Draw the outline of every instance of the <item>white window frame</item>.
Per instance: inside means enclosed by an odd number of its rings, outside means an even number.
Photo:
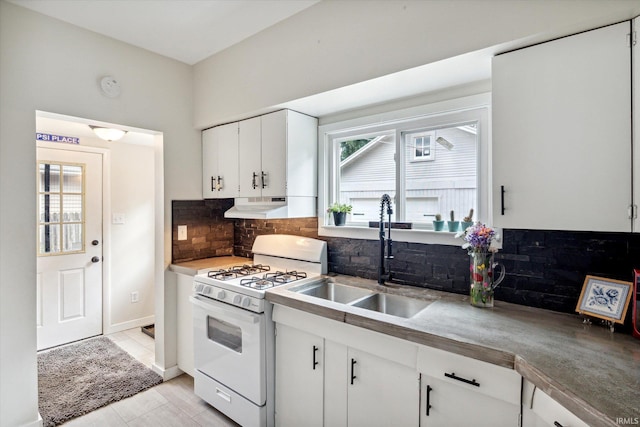
[[[435,131],[427,131],[425,132],[407,132],[411,137],[411,139],[414,145],[412,152],[412,161],[422,162],[427,161],[435,161]],[[425,155],[417,156],[417,144],[415,143],[415,139],[429,137],[429,155]]]
[[[319,163],[318,232],[319,236],[364,239],[374,240],[378,238],[378,229],[359,226],[332,226],[325,208],[336,198],[336,189],[335,180],[338,176],[336,166],[340,162],[334,162],[332,157],[336,154],[332,141],[336,138],[352,135],[388,131],[391,125],[396,126],[396,143],[401,145],[402,133],[408,131],[408,122],[414,129],[445,127],[450,123],[468,122],[478,120],[478,210],[475,219],[492,225],[490,156],[491,150],[490,108],[491,98],[489,92],[421,106],[394,111],[338,122],[323,124],[318,128],[319,154]],[[393,229],[392,238],[397,241],[433,244],[461,245],[461,240],[454,237],[456,233],[418,229],[407,230]]]

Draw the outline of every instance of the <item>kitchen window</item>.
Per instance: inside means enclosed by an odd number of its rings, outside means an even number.
[[[402,117],[402,112],[396,112],[394,119],[383,122],[373,120],[369,126],[366,119],[320,126],[320,134],[325,150],[322,182],[325,191],[321,191],[321,202],[325,207],[335,202],[353,205],[345,227],[334,227],[331,216],[321,211],[319,235],[344,237],[375,238],[375,230],[370,223],[380,221],[380,198],[385,193],[391,196],[393,203],[392,222],[411,223],[411,230],[396,230],[394,240],[405,241],[429,242],[435,238],[441,244],[443,239],[453,242],[451,233],[433,232],[432,222],[439,213],[447,220],[453,209],[457,221],[461,220],[472,208],[476,213],[473,219],[489,222],[488,195],[488,108],[486,104],[452,109],[445,103],[431,105],[427,114]]]

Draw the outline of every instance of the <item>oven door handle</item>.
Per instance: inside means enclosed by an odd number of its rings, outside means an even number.
[[[260,319],[260,314],[254,313],[225,303],[219,302],[213,300],[209,301],[204,301],[196,296],[190,296],[189,299],[193,305],[210,312],[216,313],[220,317],[230,318],[251,324],[259,323]]]

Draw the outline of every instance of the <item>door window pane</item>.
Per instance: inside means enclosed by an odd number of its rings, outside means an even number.
[[[63,177],[64,193],[83,193],[83,176],[82,174],[83,170],[82,166],[76,165],[63,165]]]
[[[43,163],[38,164],[39,182],[38,207],[38,221],[39,225],[38,240],[38,255],[51,255],[84,251],[84,206],[85,202],[84,187],[84,165],[57,163]],[[61,171],[63,177],[61,182],[60,176]]]
[[[60,192],[60,165],[52,164],[39,164],[39,180],[40,184],[39,189],[40,192]]]

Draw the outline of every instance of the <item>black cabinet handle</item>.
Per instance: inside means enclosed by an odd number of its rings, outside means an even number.
[[[252,177],[252,185],[253,189],[255,189],[257,188],[257,184],[256,179],[257,179],[257,175],[254,171]]]
[[[554,426],[557,427],[562,427],[564,426],[557,421],[554,421]]]
[[[211,190],[212,192],[215,191],[215,183],[214,178],[215,177],[211,176]]]
[[[444,374],[445,376],[446,377],[460,381],[477,387],[481,387],[479,383],[475,381],[475,379],[470,380],[460,377],[456,376],[453,372],[451,374],[447,373]]]
[[[266,177],[267,179],[267,175],[263,170],[261,173],[261,179],[262,189],[266,188],[267,186]]]
[[[355,384],[354,383],[354,379],[356,379],[356,377],[354,374],[354,365],[357,363],[355,359],[352,358],[351,361],[351,385]]]
[[[430,404],[430,392],[434,389],[429,385],[427,385],[426,394],[426,416],[429,416],[430,414],[430,410],[432,406]]]
[[[91,258],[91,262],[93,263],[97,263],[100,262],[100,258],[98,256],[94,256]]]
[[[318,347],[314,345],[313,348],[313,370],[315,370],[318,363],[316,359],[316,354],[319,348]]]
[[[501,185],[501,215],[504,215],[505,213],[505,208],[504,199],[505,189],[504,185]]]
[[[221,191],[222,187],[222,182],[221,184],[222,178],[221,176],[217,176],[217,186],[216,184],[217,191]]]

